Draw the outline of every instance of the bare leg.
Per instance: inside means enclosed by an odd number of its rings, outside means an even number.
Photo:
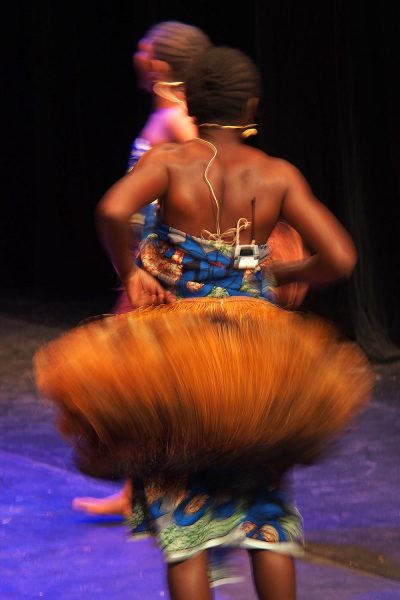
[[[252,562],[253,578],[259,600],[295,600],[296,595],[295,586],[295,573],[294,560],[290,556],[267,550],[251,550],[250,555]]]
[[[122,489],[118,492],[104,498],[80,497],[74,499],[72,503],[73,508],[90,514],[103,515],[120,515],[127,518],[131,515],[132,489],[131,481],[126,481]]]
[[[212,598],[208,578],[208,561],[206,551],[202,553],[184,561],[176,563],[170,563],[167,568],[168,578],[168,583],[171,600],[211,600]]]

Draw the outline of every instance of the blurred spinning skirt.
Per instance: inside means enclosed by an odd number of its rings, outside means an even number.
[[[168,560],[180,560],[206,547],[222,544],[272,548],[296,554],[302,542],[301,518],[281,486],[281,477],[295,463],[312,463],[364,405],[372,386],[372,377],[365,357],[354,344],[339,339],[331,326],[321,319],[285,311],[264,300],[232,297],[188,300],[113,316],[76,328],[38,351],[35,357],[36,380],[39,391],[59,407],[59,430],[72,442],[80,470],[96,477],[133,478],[135,490],[131,526],[138,535],[150,529],[156,534]]]

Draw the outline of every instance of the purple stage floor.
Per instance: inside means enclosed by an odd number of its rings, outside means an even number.
[[[163,565],[159,550],[148,540],[129,542],[124,524],[117,518],[89,517],[72,511],[71,500],[78,495],[103,496],[117,490],[119,485],[91,479],[78,473],[73,466],[69,449],[53,426],[53,408],[35,394],[31,371],[31,357],[37,346],[93,312],[107,311],[108,307],[90,305],[83,303],[40,303],[7,297],[0,299],[0,490],[0,600],[14,600],[40,598],[51,600],[134,600],[168,598]],[[297,470],[292,474],[296,500],[304,518],[307,543],[306,559],[297,562],[298,600],[400,600],[400,472],[399,461],[400,419],[400,363],[375,367],[376,385],[373,402],[357,421],[343,435],[333,453],[318,465]],[[235,551],[232,559],[244,575],[244,582],[215,589],[215,600],[255,600],[245,552]]]

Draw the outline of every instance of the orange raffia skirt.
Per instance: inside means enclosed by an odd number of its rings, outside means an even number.
[[[37,388],[59,408],[58,427],[74,447],[78,465],[83,471],[96,477],[174,478],[194,472],[259,468],[271,466],[281,473],[297,463],[311,464],[365,405],[372,387],[372,376],[366,358],[355,344],[339,338],[332,326],[319,318],[290,312],[259,299],[230,297],[188,300],[111,316],[76,328],[40,349],[34,359]]]

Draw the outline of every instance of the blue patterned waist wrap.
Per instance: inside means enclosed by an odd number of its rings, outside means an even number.
[[[275,302],[273,278],[270,274],[267,266],[269,255],[269,249],[266,244],[259,246],[260,254],[260,265],[258,269],[241,270],[233,267],[234,261],[235,246],[224,243],[197,238],[164,224],[158,224],[148,236],[142,241],[139,256],[137,260],[138,265],[158,279],[163,286],[181,298],[205,297],[248,296]]]

